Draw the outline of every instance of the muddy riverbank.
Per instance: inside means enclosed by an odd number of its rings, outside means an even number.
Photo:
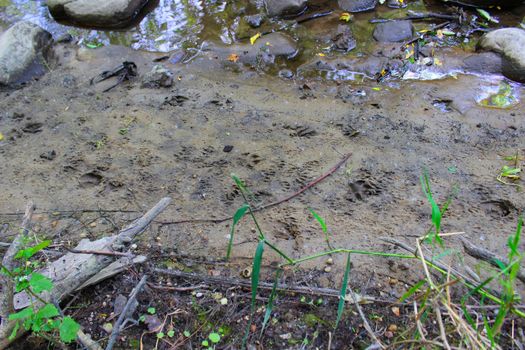
[[[114,46],[93,50],[79,49],[70,44],[57,48],[58,64],[45,76],[21,89],[1,92],[2,109],[0,128],[5,138],[0,143],[2,162],[0,213],[3,222],[15,224],[27,199],[38,203],[38,232],[60,242],[99,237],[136,216],[164,196],[172,196],[173,202],[138,244],[140,252],[158,248],[163,253],[222,258],[227,244],[231,221],[217,224],[190,220],[229,217],[243,202],[229,174],[233,172],[242,178],[262,205],[288,196],[327,171],[349,152],[352,158],[331,176],[297,198],[256,214],[269,239],[295,258],[323,250],[324,236],[307,208],[317,211],[326,221],[332,246],[375,251],[392,251],[380,238],[386,236],[410,242],[430,228],[430,209],[420,187],[419,176],[428,168],[435,199],[442,204],[453,192],[455,196],[443,221],[442,232],[463,232],[472,242],[504,255],[507,236],[512,233],[525,202],[516,187],[499,183],[495,178],[506,163],[503,157],[524,151],[525,118],[521,104],[507,110],[480,107],[475,100],[482,91],[501,82],[466,76],[436,82],[405,82],[375,90],[376,85],[352,85],[303,80],[283,80],[248,71],[238,73],[216,70],[214,61],[204,56],[187,65],[167,65],[178,78],[170,89],[143,89],[138,81],[126,82],[107,93],[101,92],[107,85],[89,85],[90,78],[124,60],[136,62],[139,72],[148,72],[159,54],[148,54]],[[352,283],[357,288],[367,282],[371,289],[394,296],[421,277],[421,271],[403,262],[357,255],[353,260]],[[239,258],[252,256],[257,241],[252,225],[246,220],[239,225],[233,253],[237,263],[227,274],[234,275],[251,263]],[[301,267],[319,273],[307,283],[325,287],[337,285],[344,267],[344,256],[334,256],[334,267],[326,274],[323,261],[312,261]],[[446,245],[460,249],[457,238],[449,238]],[[391,277],[404,282],[395,286],[386,283]],[[524,88],[514,84],[516,95],[523,96]],[[268,263],[279,258],[269,253]],[[464,264],[477,264],[466,257]],[[454,261],[460,270],[463,261]]]

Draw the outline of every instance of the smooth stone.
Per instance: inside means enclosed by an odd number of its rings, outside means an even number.
[[[21,21],[11,27],[0,36],[0,84],[21,83],[27,81],[36,75],[41,75],[45,73],[45,58],[46,52],[52,43],[52,38],[51,34],[33,23]]]
[[[70,22],[82,26],[100,28],[123,28],[133,22],[133,21],[148,2],[148,0],[52,0],[48,0],[47,5],[52,16],[56,19]]]
[[[399,21],[394,21],[381,23],[377,24],[375,30],[374,28],[373,36],[377,41],[382,42],[399,42],[407,40],[412,38],[413,34],[413,26],[411,22],[404,20]]]
[[[500,54],[503,59],[502,73],[510,79],[520,82],[525,82],[525,30],[517,28],[504,28],[495,30],[484,35],[477,44],[478,49],[493,51]]]
[[[267,12],[270,17],[285,17],[296,16],[302,13],[306,8],[307,0],[266,0],[264,1]]]

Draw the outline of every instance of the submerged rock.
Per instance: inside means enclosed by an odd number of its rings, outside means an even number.
[[[336,49],[344,51],[350,51],[356,47],[356,41],[352,34],[349,25],[339,24],[337,30],[337,31],[332,40],[334,43]]]
[[[464,65],[463,66],[464,70],[468,73],[487,74],[502,74],[502,58],[497,54],[493,52],[482,52],[484,53],[474,54],[467,57],[463,60]]]
[[[449,3],[454,3],[462,5],[467,5],[477,7],[496,7],[496,6],[508,8],[518,6],[524,2],[521,0],[460,0],[456,1],[444,0],[441,1],[451,4]]]
[[[301,14],[306,8],[307,0],[266,0],[264,1],[267,12],[270,17],[284,17],[295,16]]]
[[[377,24],[376,28],[374,29],[373,36],[377,41],[382,42],[398,42],[407,40],[412,38],[413,34],[413,26],[411,22],[402,20],[404,21],[394,21],[381,23]]]
[[[114,0],[110,1],[106,0],[48,0],[47,5],[52,16],[56,19],[71,22],[81,26],[103,28],[121,28],[126,26],[131,23],[148,2],[148,0]]]
[[[513,80],[520,82],[525,82],[525,30],[517,28],[504,28],[495,30],[483,36],[478,43],[478,49],[493,51],[498,53],[503,57],[502,67],[502,71],[505,76]]]
[[[276,58],[281,58],[292,59],[297,55],[298,51],[296,42],[290,36],[277,32],[260,37],[252,46],[250,43],[242,43],[226,46],[222,46],[214,45],[209,48],[211,55],[220,60],[225,61],[238,62],[253,65],[263,65],[272,64]]]
[[[174,75],[170,70],[161,65],[155,65],[150,72],[145,75],[142,79],[142,83],[141,86],[146,88],[150,88],[171,87],[173,84],[173,79]]]
[[[15,24],[0,36],[0,84],[8,84],[22,82],[29,80],[33,75],[40,75],[44,73],[43,65],[46,51],[52,42],[51,34],[38,26],[29,22],[24,21]]]
[[[345,11],[350,12],[361,12],[371,10],[375,8],[378,2],[377,0],[338,0],[338,3],[339,7]]]
[[[389,8],[393,8],[397,9],[402,8],[406,8],[407,6],[407,5],[406,1],[400,0],[388,0],[387,5]]]
[[[255,14],[257,15],[253,15],[245,16],[244,19],[249,26],[253,28],[257,28],[261,26],[261,25],[264,21],[264,16],[261,14]]]

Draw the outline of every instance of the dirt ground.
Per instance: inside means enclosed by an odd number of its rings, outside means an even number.
[[[244,201],[229,174],[234,173],[244,180],[261,205],[283,199],[324,174],[349,152],[352,157],[333,174],[298,197],[255,215],[269,240],[295,259],[327,250],[323,232],[310,213],[309,207],[325,219],[332,246],[370,251],[400,252],[380,239],[390,237],[412,244],[431,227],[430,207],[421,189],[420,176],[426,168],[438,204],[455,195],[442,223],[442,232],[461,232],[473,243],[505,256],[507,237],[515,231],[519,214],[525,209],[523,194],[514,186],[500,184],[495,178],[506,161],[501,157],[525,152],[525,110],[522,103],[508,110],[479,107],[475,100],[482,90],[499,83],[493,79],[470,76],[431,82],[396,82],[373,89],[377,84],[354,85],[316,80],[282,80],[247,69],[234,72],[209,58],[198,58],[188,65],[164,63],[178,78],[171,89],[144,89],[137,78],[103,94],[106,84],[89,85],[90,78],[127,60],[137,63],[139,75],[151,70],[156,55],[113,46],[92,50],[65,45],[57,47],[57,62],[46,75],[20,89],[0,91],[0,131],[5,137],[0,143],[0,222],[17,225],[28,199],[37,204],[36,231],[60,244],[73,243],[84,237],[96,238],[113,232],[141,214],[166,195],[174,201],[140,239],[137,250],[151,257],[151,264],[237,278],[250,263],[258,240],[252,222],[246,218],[237,227],[232,264],[207,264],[203,260],[220,260],[225,254],[232,220],[216,223],[211,221],[232,216]],[[416,263],[353,254],[350,285],[355,291],[387,300],[398,297],[424,275]],[[306,333],[315,346],[327,347],[328,327],[314,338],[303,316],[319,309],[290,296],[282,299],[281,311],[276,305],[277,322],[259,342],[267,348],[298,348]],[[83,311],[77,311],[81,322],[96,339],[105,333],[100,327],[116,293],[127,294],[137,281],[137,272],[131,272],[83,293],[71,305],[84,305]],[[304,285],[339,289],[346,255],[334,255],[330,272],[324,272],[326,257],[308,262],[285,273],[285,279]],[[234,300],[241,300],[229,314],[211,299],[207,316],[219,323],[245,324],[249,306],[249,291],[238,291]],[[178,308],[196,298],[195,294],[167,292],[160,297],[143,296],[144,307]],[[333,336],[334,348],[359,348],[366,335],[363,330]],[[460,260],[454,253],[449,258],[460,272],[465,264],[486,276],[484,265],[466,256]],[[266,252],[263,279],[271,283],[273,264],[280,261],[276,253]],[[191,326],[199,314],[181,315],[173,325],[178,333]],[[359,327],[359,319],[350,311],[341,326],[348,331]],[[333,300],[323,307],[322,317],[333,323],[336,308]],[[224,344],[238,348],[240,336],[233,327]],[[446,238],[446,247],[463,252],[458,237]],[[388,306],[384,304],[384,318],[376,322],[379,328],[389,324]],[[131,332],[124,348],[136,347],[137,333]],[[180,281],[154,276],[159,283],[177,285]],[[513,87],[524,99],[525,87],[517,85]],[[155,338],[151,335],[144,340],[153,348]]]

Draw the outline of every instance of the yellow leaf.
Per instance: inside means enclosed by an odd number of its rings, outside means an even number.
[[[341,14],[339,18],[342,22],[343,21],[349,22],[351,20],[352,16],[350,13],[345,12]]]
[[[239,57],[237,54],[233,53],[229,55],[228,58],[229,61],[235,63],[238,61]]]
[[[434,64],[438,66],[442,66],[442,63],[439,58],[435,57],[434,60]]]
[[[376,91],[380,91],[382,89],[379,87],[372,87],[372,90]]]
[[[410,50],[406,53],[405,59],[408,59],[414,55],[414,51]]]
[[[0,132],[0,140],[1,142],[4,138],[4,135]]]
[[[439,39],[443,39],[443,31],[441,30],[437,30],[437,34],[436,35]]]
[[[255,45],[254,44],[257,40],[257,39],[261,37],[261,33],[258,33],[256,34],[250,38],[250,41],[251,45]]]
[[[323,53],[318,53],[317,55],[321,57],[325,57],[326,55]]]

